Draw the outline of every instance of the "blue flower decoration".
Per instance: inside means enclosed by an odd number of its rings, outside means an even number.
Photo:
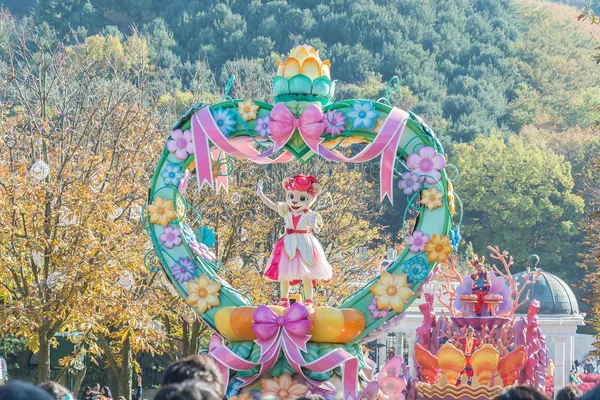
[[[234,131],[236,123],[235,118],[231,110],[229,108],[224,109],[220,107],[216,110],[212,110],[211,112],[214,120],[216,124],[224,135],[228,137],[230,133]]]
[[[375,120],[378,116],[378,112],[374,110],[372,101],[354,101],[352,111],[348,112],[346,116],[353,120],[353,128],[371,128]]]
[[[450,241],[453,248],[456,253],[458,251],[458,247],[462,238],[461,234],[460,233],[459,227],[458,226],[450,230],[449,235]]]
[[[423,281],[428,276],[429,272],[429,262],[425,258],[420,256],[416,256],[404,262],[403,268],[403,272],[406,273],[409,282],[414,284],[414,283]]]
[[[211,249],[216,242],[216,236],[214,232],[211,228],[204,226],[195,231],[195,237],[198,242],[204,244]]]
[[[183,177],[184,175],[178,166],[173,164],[168,164],[161,173],[161,175],[166,185],[177,186],[179,182]]]

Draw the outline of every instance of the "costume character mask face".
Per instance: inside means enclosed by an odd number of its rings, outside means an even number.
[[[282,184],[286,192],[286,202],[292,212],[297,213],[303,212],[312,206],[321,192],[321,186],[315,178],[309,175],[297,175],[292,178],[287,178],[283,180]]]

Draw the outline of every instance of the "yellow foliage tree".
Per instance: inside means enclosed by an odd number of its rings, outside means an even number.
[[[169,300],[153,289],[154,280],[144,269],[144,253],[150,246],[140,224],[141,205],[146,195],[144,185],[153,167],[152,155],[159,153],[162,143],[162,132],[144,89],[151,70],[144,41],[133,35],[122,44],[117,38],[93,37],[75,47],[49,43],[32,23],[7,20],[3,28],[8,37],[2,44],[0,73],[9,78],[3,85],[3,107],[0,118],[5,150],[0,153],[0,298],[4,306],[0,309],[0,335],[13,334],[26,339],[29,348],[38,353],[38,383],[50,378],[50,350],[57,332],[79,332],[90,345],[89,356],[101,355],[103,350],[93,342],[97,338],[107,338],[111,351],[105,349],[109,362],[113,349],[122,346],[128,350],[163,350],[164,336],[150,332],[147,323],[154,315],[160,315],[162,301]],[[119,281],[129,273],[135,288],[128,292]],[[75,362],[74,358],[63,361],[66,370]],[[129,376],[122,376],[123,381],[130,381]]]

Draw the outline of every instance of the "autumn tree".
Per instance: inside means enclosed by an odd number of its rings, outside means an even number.
[[[142,269],[147,240],[139,224],[141,208],[146,194],[144,185],[153,163],[151,156],[160,150],[158,123],[145,91],[151,71],[144,41],[134,34],[123,41],[115,37],[92,37],[82,43],[69,47],[29,21],[18,22],[2,14],[0,37],[0,73],[3,77],[1,124],[3,147],[0,153],[0,295],[5,306],[0,309],[0,335],[12,334],[26,339],[28,348],[38,353],[38,383],[50,378],[50,347],[55,344],[54,334],[63,331],[89,333],[96,329],[95,322],[103,320],[99,299],[118,297],[124,290],[114,283],[125,273]],[[123,297],[123,309],[128,307],[127,298]]]

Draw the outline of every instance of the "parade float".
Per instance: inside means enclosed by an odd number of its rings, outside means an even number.
[[[490,399],[500,394],[505,387],[520,384],[532,386],[543,392],[549,360],[545,339],[541,332],[537,315],[541,304],[535,299],[529,303],[527,315],[523,317],[515,317],[515,311],[528,302],[528,286],[534,283],[541,271],[528,269],[521,284],[513,279],[510,269],[514,262],[505,250],[501,252],[498,248],[489,247],[492,259],[499,261],[502,267],[485,265],[485,257],[479,258],[475,255],[471,263],[474,273],[462,277],[457,271],[457,258],[454,254],[441,267],[436,277],[446,283],[436,294],[438,300],[446,309],[439,319],[434,311],[434,294],[425,294],[426,302],[419,307],[424,317],[423,325],[417,329],[418,336],[414,351],[419,380],[416,390],[418,399]]]
[[[384,98],[377,100],[348,99],[332,102],[336,83],[330,79],[330,62],[321,60],[317,51],[307,45],[293,48],[285,62],[277,62],[277,75],[273,79],[274,105],[251,99],[231,99],[226,93],[220,104],[198,104],[183,115],[173,128],[156,165],[143,215],[143,223],[155,246],[146,256],[147,269],[164,274],[183,299],[215,333],[210,343],[209,354],[223,373],[229,399],[274,398],[294,399],[304,394],[319,394],[331,399],[414,398],[415,382],[410,383],[409,374],[400,357],[395,357],[376,375],[363,345],[399,322],[415,297],[423,295],[434,272],[456,249],[460,240],[459,226],[462,211],[451,182],[459,175],[446,161],[443,148],[431,129],[415,114],[392,106],[386,93],[397,86],[397,79],[391,80]],[[210,225],[184,197],[191,180],[197,180],[199,190],[227,190],[234,159],[242,159],[265,165],[288,162],[295,159],[305,163],[316,156],[335,163],[360,163],[366,165],[367,180],[378,185],[381,200],[394,204],[394,194],[405,197],[402,226],[413,225],[401,235],[407,246],[383,272],[334,308],[312,302],[312,281],[330,279],[332,270],[317,239],[323,220],[311,207],[324,190],[317,177],[299,174],[282,180],[285,198],[273,199],[264,194],[262,182],[257,182],[257,195],[285,221],[285,230],[264,267],[266,279],[278,281],[281,289],[276,304],[252,304],[248,297],[224,280],[223,267],[213,251],[216,236]],[[482,316],[472,316],[469,300],[452,313],[449,320],[430,317],[421,334],[420,377],[433,389],[442,384],[441,371],[451,384],[456,384],[439,354],[451,345],[438,346],[444,334],[452,337],[468,324],[474,328],[482,350],[512,327],[517,347],[505,344],[507,351],[523,355],[517,327],[527,331],[530,325],[512,322],[506,311],[507,298],[487,301]],[[289,285],[303,282],[302,299],[294,302],[289,299]],[[497,379],[496,374],[483,379],[474,366],[479,385]],[[498,278],[493,277],[493,288],[499,288]],[[418,216],[409,222],[409,212]]]

